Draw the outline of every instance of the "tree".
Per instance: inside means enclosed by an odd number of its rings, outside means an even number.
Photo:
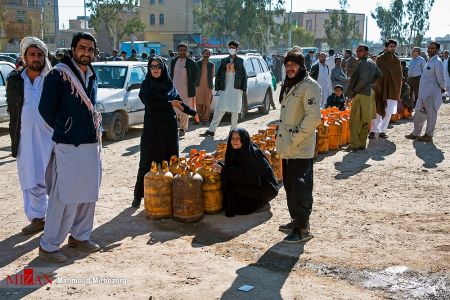
[[[385,8],[378,4],[375,10],[376,11],[370,15],[376,20],[378,26],[381,30],[380,34],[382,40],[393,39],[398,40],[400,44],[404,43],[406,39],[405,13],[404,9],[406,9],[402,0],[393,0],[390,5],[388,9]]]
[[[330,19],[325,21],[324,27],[326,35],[326,39],[329,46],[340,50],[351,47],[352,41],[356,40],[360,40],[362,38],[359,33],[359,29],[356,27],[356,23],[355,16],[350,16],[347,10],[348,6],[347,0],[339,0],[341,10],[334,10],[330,15]]]
[[[115,47],[119,47],[118,42],[125,36],[134,33],[142,33],[145,29],[145,25],[138,17],[134,11],[138,6],[138,0],[88,0],[86,5],[92,12],[91,19],[94,29],[98,32],[103,25],[112,39]]]
[[[410,45],[420,45],[422,41],[424,34],[428,31],[429,27],[429,13],[431,9],[434,4],[434,0],[409,0],[406,5],[406,13],[409,21],[406,26],[409,32],[408,39]]]
[[[304,47],[314,46],[314,34],[302,27],[296,27],[292,32],[292,44]]]
[[[275,24],[273,17],[282,14],[284,2],[283,0],[277,0],[274,5],[271,0],[203,0],[201,6],[194,10],[194,18],[197,25],[202,28],[202,34],[211,35],[221,38],[222,44],[225,44],[225,39],[233,38],[242,41],[244,47],[253,47],[267,49],[269,40],[278,34],[282,26]],[[239,11],[239,15],[235,14]]]

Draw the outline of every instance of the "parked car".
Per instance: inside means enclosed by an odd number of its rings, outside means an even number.
[[[401,61],[405,61],[406,62],[406,66],[409,67],[410,62],[412,58],[410,57],[399,57],[400,62]]]
[[[145,78],[147,70],[147,63],[143,62],[119,61],[114,62],[109,61],[107,62],[97,62],[93,63],[98,82],[98,88],[96,108],[102,113],[102,126],[108,139],[115,141],[123,139],[128,128],[134,125],[143,124],[145,108],[138,95],[142,82]]]
[[[17,60],[17,59],[20,55],[20,53],[14,53],[10,52],[12,53],[0,53],[0,55],[4,55],[9,56],[15,60]]]
[[[242,108],[238,118],[240,122],[244,120],[247,112],[252,109],[258,108],[259,112],[263,114],[268,114],[270,109],[270,105],[273,96],[272,91],[273,90],[272,83],[272,75],[265,61],[261,56],[254,54],[248,54],[244,55],[237,55],[244,60],[244,66],[246,70],[248,79],[247,80],[247,91],[243,93],[242,104]],[[214,55],[210,57],[210,61],[214,63],[216,73],[217,73],[222,59],[228,57],[228,55]],[[213,91],[213,100],[211,106],[211,111],[214,111],[215,104],[219,97],[217,92]]]
[[[3,61],[15,64],[16,60],[11,57],[7,55],[0,54],[0,61]]]
[[[7,77],[11,71],[15,69],[15,65],[11,63],[7,62],[0,61],[0,122],[4,122],[9,121],[9,115],[7,111],[6,94],[6,81]]]

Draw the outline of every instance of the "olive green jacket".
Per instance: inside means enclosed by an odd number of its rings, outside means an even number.
[[[283,159],[306,159],[313,158],[314,154],[316,139],[315,133],[316,127],[320,124],[321,118],[320,106],[321,96],[321,89],[319,84],[310,77],[308,77],[290,89],[288,93],[284,95],[281,104],[281,112],[277,134],[276,145],[277,151]]]

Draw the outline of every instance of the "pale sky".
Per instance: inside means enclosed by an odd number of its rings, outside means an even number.
[[[426,35],[428,37],[441,37],[450,34],[450,0],[436,0],[430,14],[430,28]],[[370,17],[370,13],[374,11],[377,1],[387,8],[391,0],[367,0],[348,0],[349,6],[349,12],[363,13],[369,16],[368,31],[368,39],[372,41],[379,41],[379,30],[375,21]],[[60,10],[59,9],[60,25],[61,27],[64,22],[65,27],[68,28],[68,20],[84,15],[83,2],[82,0],[59,0]],[[320,10],[331,9],[335,9],[339,8],[339,0],[317,0],[313,1],[305,0],[292,0],[293,7],[293,11]],[[286,0],[286,7],[289,12],[290,9],[291,0]],[[186,0],[177,0],[181,2]],[[86,15],[90,15],[88,11]]]

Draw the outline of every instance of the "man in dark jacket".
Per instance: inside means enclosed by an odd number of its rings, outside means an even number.
[[[100,154],[101,144],[101,117],[94,109],[96,101],[97,83],[95,72],[91,64],[96,47],[96,40],[90,33],[80,32],[74,35],[71,45],[71,57],[66,57],[46,76],[39,105],[39,112],[44,120],[54,131],[52,139],[55,143],[52,150],[50,162],[47,168],[46,179],[51,185],[47,187],[49,191],[49,201],[43,235],[40,242],[39,257],[48,262],[59,263],[67,261],[66,256],[58,249],[70,231],[68,243],[70,247],[76,248],[82,251],[91,252],[100,250],[98,245],[89,240],[92,231],[95,208],[95,203],[98,199],[101,177],[101,158]]]
[[[25,37],[20,44],[21,55],[25,63],[25,68],[21,71],[12,71],[9,75],[7,81],[6,99],[10,116],[10,122],[9,127],[12,144],[12,156],[17,158],[17,164],[19,179],[23,195],[25,213],[31,224],[23,228],[22,232],[26,234],[32,234],[43,230],[48,199],[45,182],[45,173],[52,145],[51,137],[53,132],[44,122],[37,111],[45,75],[50,71],[51,66],[48,57],[47,47],[40,39],[33,37]]]
[[[214,72],[215,74],[214,64],[208,60],[212,52],[208,49],[204,49],[202,52],[203,59],[197,62],[196,63],[198,71],[198,75],[196,83],[196,104],[197,112],[203,125],[205,125],[209,122],[210,116],[210,104],[211,104],[213,95],[212,95]]]
[[[315,54],[314,50],[310,50],[309,49],[308,54],[305,58],[305,65],[308,72],[311,71],[311,67],[313,66],[316,61]]]
[[[184,103],[192,109],[195,109],[195,99],[196,91],[195,86],[198,74],[196,62],[187,56],[188,45],[184,43],[180,43],[178,46],[178,56],[171,61],[171,76],[176,89],[181,97]],[[176,108],[177,117],[179,120],[179,135],[184,136],[185,132],[188,128],[189,115],[183,113]]]
[[[375,96],[372,86],[378,78],[382,78],[383,75],[377,65],[367,56],[369,55],[367,46],[362,44],[357,47],[357,56],[359,61],[358,66],[350,81],[347,93],[347,97],[352,100],[352,106],[350,118],[350,146],[345,149],[349,152],[354,152],[358,150],[364,150],[366,147],[368,127],[371,120],[375,118],[376,113]]]
[[[244,65],[244,60],[236,55],[239,44],[237,41],[230,41],[228,44],[230,56],[221,60],[221,63],[215,79],[215,90],[220,92],[219,101],[215,107],[213,119],[208,130],[200,136],[214,136],[215,131],[226,112],[231,112],[231,131],[237,128],[239,112],[241,111],[243,103],[242,98],[243,94],[247,89],[247,74]]]

